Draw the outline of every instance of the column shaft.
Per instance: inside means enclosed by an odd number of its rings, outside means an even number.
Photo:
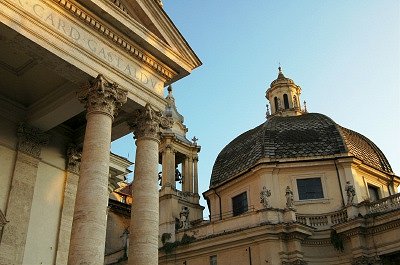
[[[132,188],[133,192],[133,198],[130,228],[130,237],[129,264],[142,265],[158,264],[158,248],[159,214],[159,196],[157,182],[158,146],[158,142],[151,139],[141,139],[136,142],[137,147],[136,154],[134,175],[134,179]]]
[[[192,157],[189,157],[188,160],[188,176],[189,182],[188,186],[189,190],[187,191],[192,192],[193,192],[193,161]]]
[[[175,188],[175,154],[171,148],[172,147],[167,147],[164,151],[162,155],[163,155],[162,160],[162,177],[163,177],[162,181],[162,185],[166,185],[164,184],[169,183]]]
[[[157,174],[159,150],[158,151],[159,143],[160,127],[171,128],[173,120],[163,117],[161,112],[153,110],[149,104],[146,104],[145,109],[141,109],[136,111],[129,124],[135,135],[137,148],[136,153],[134,176],[132,191],[133,200],[131,214],[128,265],[158,265],[158,245],[159,223],[159,196],[157,179]]]
[[[196,157],[193,161],[194,172],[193,176],[194,174],[194,188],[193,192],[196,194],[198,194],[198,160]]]
[[[104,260],[104,255],[106,231],[106,225],[108,198],[108,185],[109,163],[112,120],[110,116],[99,113],[93,113],[87,115],[87,123],[82,154],[82,160],[80,170],[80,177],[77,191],[74,215],[68,264],[74,265],[77,264],[103,264]]]
[[[126,102],[127,91],[120,89],[117,84],[108,82],[102,75],[98,75],[98,77],[87,86],[83,87],[78,94],[79,100],[84,103],[87,110],[87,121],[82,153],[80,169],[80,176],[77,190],[71,236],[68,264],[73,265],[83,264],[88,265],[96,265],[104,263],[104,254],[106,234],[106,228],[108,197],[108,180],[110,157],[110,150],[112,123],[113,118],[119,106]]]

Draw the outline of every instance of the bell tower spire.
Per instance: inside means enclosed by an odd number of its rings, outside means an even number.
[[[279,64],[278,71],[278,76],[276,80],[272,81],[269,87],[266,92],[266,97],[269,102],[271,114],[267,116],[294,116],[301,115],[304,113],[301,109],[300,102],[300,98],[301,90],[300,86],[296,85],[293,80],[284,76],[281,66]]]

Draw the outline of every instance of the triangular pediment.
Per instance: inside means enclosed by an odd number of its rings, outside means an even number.
[[[160,5],[159,0],[108,0],[111,2],[117,7],[128,15],[133,19],[140,24],[154,36],[155,36],[172,50],[178,54],[184,61],[190,65],[191,70],[201,65],[201,62],[183,37]]]
[[[112,3],[117,7],[134,19],[155,35],[165,42],[168,43],[156,26],[145,11],[136,0],[111,0]]]

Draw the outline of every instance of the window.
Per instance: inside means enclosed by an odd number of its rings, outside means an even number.
[[[275,112],[278,112],[279,110],[279,106],[278,99],[279,98],[275,97],[274,98]]]
[[[287,94],[285,94],[283,95],[284,103],[284,107],[285,109],[289,109],[289,103]]]
[[[215,255],[211,256],[210,257],[210,265],[217,265],[217,256]]]
[[[318,199],[324,198],[323,190],[322,187],[321,178],[305,178],[301,179],[297,179],[297,185],[299,197],[299,200]]]
[[[368,185],[368,189],[370,201],[376,201],[380,199],[379,192],[379,188],[375,186],[371,185]]]
[[[233,216],[236,216],[241,214],[245,212],[247,212],[248,208],[247,197],[247,193],[245,192],[242,193],[232,198],[233,212]]]

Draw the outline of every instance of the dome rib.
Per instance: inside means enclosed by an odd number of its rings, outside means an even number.
[[[310,113],[297,116],[284,117],[276,116],[272,117],[264,123],[242,134],[230,142],[220,153],[215,161],[210,182],[210,188],[218,185],[253,167],[261,158],[267,158],[273,161],[290,158],[306,158],[330,156],[350,153],[367,164],[382,171],[392,173],[391,167],[386,158],[376,145],[364,136],[360,134],[339,126],[331,119],[323,114],[315,113]]]

